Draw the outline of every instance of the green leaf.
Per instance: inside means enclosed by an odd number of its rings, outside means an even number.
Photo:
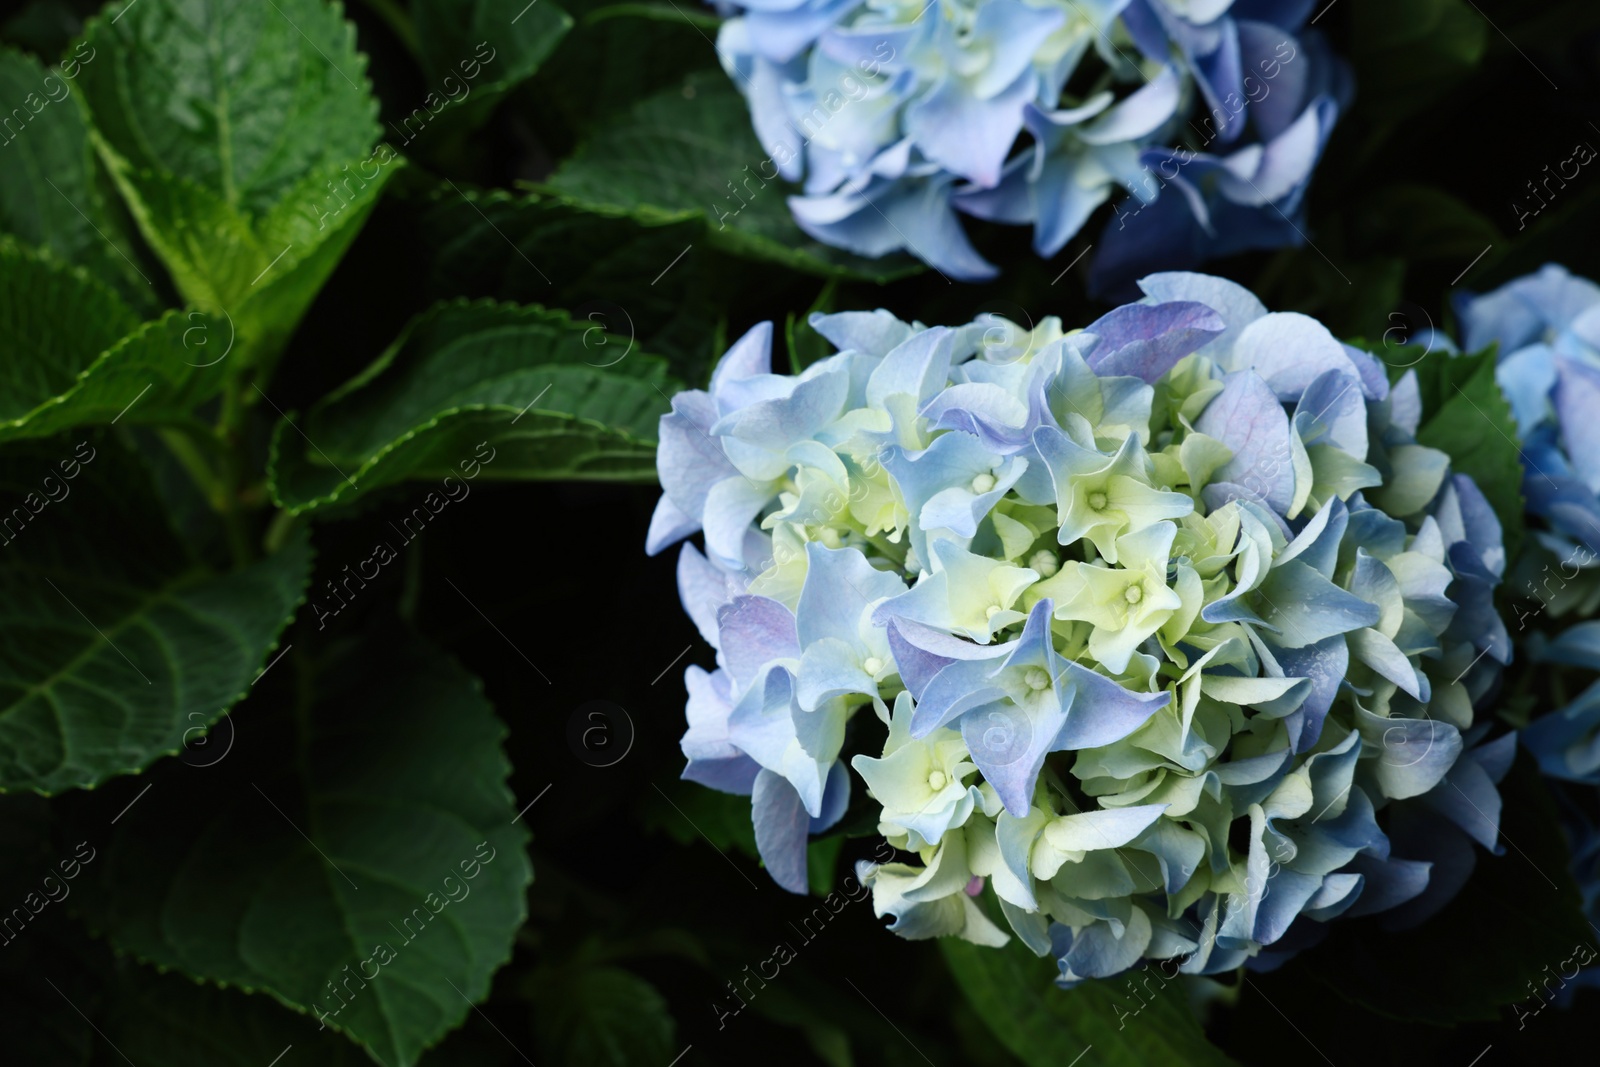
[[[621,968],[601,966],[557,970],[546,976],[536,1001],[535,1021],[548,1058],[559,1063],[600,1067],[623,1067],[668,1063],[681,1049],[675,1048],[675,1023],[664,998],[651,984]]]
[[[1355,0],[1351,40],[1355,42],[1354,59],[1362,100],[1372,102],[1377,120],[1390,125],[1417,113],[1444,96],[1482,61],[1488,42],[1489,26],[1466,0]]]
[[[997,1041],[1031,1067],[1056,1067],[1071,1063],[1092,1044],[1094,1062],[1105,1067],[1141,1067],[1146,1064],[1226,1065],[1233,1062],[1209,1043],[1188,1007],[1182,985],[1184,978],[1166,979],[1160,970],[1149,966],[1120,978],[1086,982],[1068,991],[1054,986],[1054,961],[1037,958],[1014,937],[1000,950],[979,946],[954,938],[943,938],[939,943],[954,979]],[[1124,983],[1136,981],[1135,992],[1124,991]]]
[[[467,1017],[511,952],[532,875],[501,744],[505,732],[474,678],[439,650],[403,633],[379,632],[315,676],[302,677],[293,714],[264,700],[241,709],[240,743],[226,774],[168,765],[173,780],[163,780],[118,822],[92,883],[83,887],[85,914],[119,951],[215,984],[265,992],[354,1039],[388,1067],[407,1067]]]
[[[170,311],[158,321],[140,325],[121,300],[80,269],[68,268],[0,240],[0,334],[11,340],[11,347],[0,365],[0,441],[49,435],[75,427],[116,422],[132,423],[184,422],[192,409],[221,389],[226,370],[224,353],[232,331],[225,321],[216,322],[215,339],[208,317],[196,312]]]
[[[239,0],[144,0],[117,9],[115,21],[102,15],[89,23],[84,37],[95,57],[83,66],[82,84],[97,132],[123,165],[136,170],[163,172],[216,195],[225,205],[259,217],[274,209],[308,172],[361,157],[377,139],[376,106],[365,83],[365,59],[355,49],[355,32],[337,6],[317,0],[275,0],[267,6]]]
[[[1419,363],[1419,383],[1424,381],[1424,409],[1429,416],[1416,435],[1420,443],[1449,453],[1454,471],[1472,476],[1500,519],[1508,559],[1516,559],[1524,536],[1521,450],[1517,444],[1516,425],[1509,405],[1495,381],[1496,352],[1491,348],[1472,356],[1449,357],[1441,354]]]
[[[107,1038],[128,1061],[143,1067],[262,1067],[267,1060],[292,1048],[296,1067],[370,1067],[371,1059],[354,1044],[329,1030],[320,1031],[314,1020],[287,1010],[267,996],[201,985],[174,974],[157,974],[143,967],[131,966],[110,991],[107,1013],[101,1024]]]
[[[835,889],[838,859],[845,841],[842,835],[809,840],[807,849],[808,886],[812,894],[821,897],[826,897]]]
[[[810,325],[810,315],[819,313],[826,314],[835,310],[836,296],[836,280],[830,279],[823,287],[807,313],[801,316],[790,313],[786,321],[786,338],[792,372],[797,375],[810,365],[834,352],[833,345]]]
[[[1444,260],[1452,264],[1471,260],[1492,244],[1503,241],[1500,229],[1486,216],[1444,188],[1405,181],[1384,187],[1358,204],[1350,219],[1355,238],[1363,247],[1403,249],[1408,262],[1415,264]],[[1427,324],[1413,323],[1413,330]]]
[[[574,319],[607,331],[589,334],[590,344],[619,335],[671,360],[676,376],[693,383],[703,379],[714,356],[710,341],[718,314],[737,287],[736,271],[708,271],[706,257],[690,255],[666,270],[698,238],[702,228],[698,220],[642,223],[590,213],[554,198],[442,185],[421,202],[416,217],[427,299],[467,297],[538,303],[568,309]],[[596,349],[587,359],[603,364],[610,358]],[[587,250],[581,258],[570,254],[575,247]]]
[[[137,326],[137,319],[122,300],[83,271],[65,267],[7,241],[0,241],[0,334],[8,340],[6,358],[0,361],[0,420],[13,422],[72,387],[80,370]]]
[[[90,53],[83,45],[49,70],[29,56],[0,47],[0,99],[13,109],[6,117],[4,165],[0,167],[0,230],[12,234],[26,244],[42,248],[62,262],[81,265],[144,309],[155,305],[156,296],[151,280],[135,262],[139,254],[123,225],[123,218],[111,209],[97,184],[95,158],[79,107],[73,100],[76,76],[82,73],[81,57]]]
[[[166,264],[181,294],[203,312],[229,315],[240,333],[239,353],[246,359],[279,351],[366,217],[400,159],[387,145],[370,152],[377,139],[376,106],[365,81],[365,59],[355,49],[354,28],[342,19],[339,7],[316,0],[284,0],[263,6],[243,0],[143,0],[122,8],[115,21],[98,17],[85,30],[95,58],[84,65],[81,82],[97,146],[147,240]]]
[[[525,112],[544,138],[552,142],[556,158],[564,156],[571,145],[659,91],[681,89],[684,77],[694,71],[720,70],[714,43],[720,21],[709,7],[696,4],[617,4],[607,0],[565,0],[563,6],[577,18],[577,25],[541,69],[525,99],[538,100],[537,109]]]
[[[722,71],[690,74],[681,86],[645,99],[626,117],[603,127],[550,177],[548,187],[595,211],[664,222],[695,217],[706,219],[705,238],[712,245],[738,255],[820,275],[885,281],[919,272],[923,268],[903,253],[873,261],[831,248],[808,237],[794,222],[786,202],[790,190],[777,180],[764,180],[763,165],[772,166],[754,136],[747,105]]]
[[[538,307],[456,302],[437,306],[411,322],[398,341],[367,369],[320,402],[298,426],[280,425],[273,439],[269,486],[279,506],[297,514],[407,479],[458,479],[484,474],[493,479],[575,479],[650,482],[655,479],[654,440],[658,422],[676,388],[660,358],[629,350],[628,341]]]
[[[755,839],[749,798],[720,792],[674,778],[663,791],[665,799],[653,792],[644,795],[641,821],[646,828],[664,832],[680,846],[688,846],[703,840],[727,857],[741,852],[750,859],[760,861]]]
[[[570,30],[574,20],[552,0],[521,0],[516,6],[472,0],[416,0],[414,17],[424,74],[436,97],[455,100],[455,107],[464,111],[453,124],[457,129],[478,125],[506,93],[533,75]]]
[[[98,784],[178,751],[245,695],[304,596],[310,564],[309,547],[297,540],[278,555],[231,573],[217,575],[188,559],[184,548],[167,527],[147,480],[135,462],[107,439],[53,439],[9,448],[0,454],[0,541],[0,650],[0,790],[30,789],[46,794]]]

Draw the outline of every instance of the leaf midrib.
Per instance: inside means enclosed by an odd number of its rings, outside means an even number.
[[[181,573],[163,585],[139,605],[128,612],[107,631],[88,623],[95,632],[95,639],[87,643],[84,649],[53,674],[28,687],[18,698],[0,709],[0,723],[7,723],[27,704],[59,685],[61,681],[106,648],[116,649],[111,639],[112,635],[146,622],[152,610],[160,604],[169,603],[179,606],[172,596],[185,588],[202,582],[210,575],[202,568],[195,567]]]
[[[238,193],[234,177],[233,138],[230,107],[231,99],[227,86],[222,58],[221,21],[217,4],[208,4],[207,9],[206,43],[211,65],[211,77],[216,97],[216,110],[218,137],[218,150],[223,197],[229,207],[237,210],[239,204]]]

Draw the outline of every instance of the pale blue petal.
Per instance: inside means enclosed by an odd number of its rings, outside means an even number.
[[[810,821],[795,789],[786,779],[764,768],[755,779],[752,795],[752,819],[758,851],[767,870],[777,884],[793,893],[807,893],[806,848]]]
[[[742,589],[730,588],[729,577],[725,572],[708,562],[692,544],[685,544],[680,552],[677,569],[678,588],[681,602],[703,638],[715,648],[719,644],[718,610]]]
[[[1600,369],[1563,357],[1557,360],[1557,384],[1552,398],[1561,424],[1561,436],[1574,469],[1593,492],[1600,494]]]
[[[1223,278],[1190,272],[1167,272],[1147,275],[1139,280],[1138,285],[1151,299],[1158,302],[1193,301],[1201,303],[1216,311],[1225,323],[1225,331],[1199,350],[1200,354],[1216,361],[1227,371],[1239,370],[1242,366],[1233,364],[1231,354],[1240,334],[1246,326],[1267,314],[1266,308],[1254,294],[1238,284]]]
[[[848,809],[851,792],[851,778],[843,763],[835,763],[830,767],[819,815],[809,819],[808,829],[811,834],[823,833],[838,823]]]
[[[709,394],[696,390],[679,392],[672,400],[672,411],[661,417],[658,433],[657,462],[658,473],[663,489],[682,513],[699,519],[703,514],[706,497],[713,485],[737,473],[709,431],[718,417],[715,405]]]
[[[713,373],[710,388],[711,396],[718,400],[718,410],[724,413],[730,409],[721,403],[726,399],[730,400],[739,394],[738,386],[748,379],[772,374],[771,354],[773,326],[769,320],[754,326],[729,348],[719,361]]]
[[[647,555],[654,556],[667,547],[699,530],[701,526],[699,518],[688,514],[676,505],[668,494],[663,493],[654,509],[647,533],[646,546]]]
[[[1436,719],[1384,718],[1366,711],[1357,705],[1357,718],[1364,740],[1378,751],[1378,758],[1372,761],[1371,772],[1386,797],[1397,800],[1420,795],[1434,789],[1457,760],[1463,748],[1462,736],[1454,726]]]
[[[1301,396],[1295,411],[1295,420],[1307,444],[1330,443],[1359,460],[1366,460],[1368,450],[1368,415],[1360,380],[1353,372],[1336,368],[1326,371],[1313,380]]]
[[[814,540],[806,545],[807,570],[797,609],[797,637],[802,647],[826,637],[838,638],[853,646],[860,645],[860,629],[864,613],[876,602],[906,592],[905,584],[895,574],[873,567],[857,548],[830,549]]]
[[[914,698],[920,702],[928,685],[940,671],[957,660],[995,660],[1004,653],[996,646],[979,645],[900,616],[888,616],[885,620],[890,648],[903,682]]]
[[[873,678],[861,666],[858,651],[845,641],[834,637],[825,637],[806,642],[801,658],[797,679],[796,694],[801,707],[809,711],[816,709],[822,702],[838,696],[850,694],[876,695],[878,690]]]
[[[752,481],[743,475],[736,474],[714,484],[706,495],[703,519],[707,551],[719,565],[732,572],[738,572],[744,568],[743,557],[747,531],[763,509],[773,500],[775,493],[770,486]]]
[[[709,674],[699,667],[692,665],[685,671],[685,683],[689,694],[686,710],[688,728],[679,745],[688,762],[681,777],[720,791],[748,796],[760,767],[755,761],[732,744],[728,737],[731,708],[728,678],[720,671]]]
[[[919,407],[932,399],[948,383],[955,332],[945,327],[934,327],[907,337],[892,348],[872,374],[867,387],[866,398],[868,406],[880,408],[888,397],[904,393],[914,398]]]
[[[961,718],[961,733],[975,764],[1011,814],[1019,817],[1028,813],[1034,788],[1046,754],[1053,749],[1052,742],[1067,719],[1067,712],[1056,699],[1042,694],[1038,703],[1026,710],[1008,699],[985,704],[966,711]]]
[[[813,313],[808,320],[813,329],[841,351],[858,351],[874,356],[883,356],[913,336],[913,327],[903,322],[887,311],[880,309],[868,312],[853,311],[831,314]]]
[[[1305,905],[1322,885],[1322,875],[1304,874],[1282,867],[1266,883],[1265,893],[1256,914],[1253,938],[1263,945],[1274,943],[1281,937]]]
[[[1275,392],[1251,369],[1227,375],[1224,388],[1206,407],[1194,424],[1197,431],[1220,440],[1234,452],[1234,457],[1215,473],[1216,480],[1235,483],[1266,500],[1274,512],[1285,513],[1293,503],[1294,481],[1288,418]]]
[[[1291,743],[1296,753],[1310,751],[1321,736],[1322,726],[1342,683],[1348,667],[1348,649],[1343,636],[1335,636],[1296,649],[1274,648],[1274,655],[1286,676],[1312,679],[1312,688],[1301,708],[1291,716]]]
[[[1360,874],[1364,879],[1361,897],[1345,913],[1346,917],[1354,918],[1388,910],[1416,897],[1427,888],[1431,863],[1395,858],[1382,860],[1366,855],[1358,855],[1351,863],[1351,873]]]
[[[1235,345],[1236,366],[1252,368],[1283,401],[1296,402],[1315,379],[1329,371],[1341,371],[1360,379],[1342,344],[1318,321],[1300,313],[1283,312],[1268,314],[1254,321],[1242,331]]]
[[[1063,661],[1065,672],[1057,684],[1062,690],[1071,689],[1068,717],[1051,745],[1051,751],[1070,751],[1107,745],[1128,736],[1171,700],[1170,692],[1136,693],[1116,682],[1076,663]]]
[[[1469,754],[1457,760],[1445,777],[1445,785],[1426,794],[1424,802],[1460,828],[1478,843],[1496,854],[1501,854],[1506,850],[1498,842],[1502,800],[1493,780],[1481,765]]]
[[[1338,634],[1376,625],[1380,617],[1379,608],[1338,587],[1309,565],[1295,561],[1273,567],[1259,593],[1265,605],[1262,611],[1262,617],[1279,631],[1274,643],[1286,648],[1302,648]]]
[[[951,173],[986,188],[998,185],[1004,160],[1022,127],[1022,109],[1037,92],[1037,77],[1030,69],[1018,75],[1012,83],[992,98],[978,98],[962,78],[949,73],[931,92],[907,108],[904,121],[906,130],[924,154]],[[1007,0],[996,0],[988,6],[995,6]]]
[[[1150,921],[1135,904],[1132,914],[1134,918],[1125,925],[1121,937],[1105,920],[1092,923],[1073,935],[1070,949],[1061,957],[1060,963],[1064,972],[1079,978],[1094,978],[1107,977],[1128,969],[1140,959],[1149,943],[1151,932]]]
[[[742,693],[769,668],[781,660],[799,658],[800,648],[794,615],[780,602],[761,596],[738,596],[720,609],[717,615],[722,659],[734,683],[736,691]]]

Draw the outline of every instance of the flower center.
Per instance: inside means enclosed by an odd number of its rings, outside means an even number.
[[[1055,554],[1048,549],[1040,549],[1031,556],[1028,561],[1028,566],[1044,578],[1050,578],[1059,572],[1059,562]]]
[[[840,532],[832,526],[821,526],[818,532],[818,540],[830,549],[838,549],[841,544]]]
[[[868,656],[862,663],[862,669],[867,673],[875,677],[883,667],[883,662],[878,657],[872,656]]]
[[[1131,605],[1139,603],[1142,599],[1142,587],[1137,584],[1133,584],[1126,587],[1123,595],[1126,602]]]
[[[928,786],[932,791],[937,792],[944,788],[948,780],[945,774],[939,770],[933,770],[928,777]]]
[[[990,605],[986,610],[986,619],[991,619],[1003,609],[997,604],[995,605]]]
[[[1031,690],[1042,691],[1050,686],[1050,676],[1045,670],[1036,667],[1028,670],[1024,676],[1024,682]]]
[[[988,473],[980,473],[972,479],[971,484],[972,491],[979,494],[986,493],[993,489],[995,483],[995,479],[993,475]]]
[[[1106,493],[1102,491],[1093,491],[1088,494],[1087,499],[1087,503],[1092,510],[1099,511],[1104,510],[1107,506],[1108,502],[1108,498]]]

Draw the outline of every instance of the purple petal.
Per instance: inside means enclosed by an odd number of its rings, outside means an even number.
[[[1294,480],[1288,417],[1274,391],[1254,371],[1248,369],[1228,375],[1223,390],[1207,406],[1194,425],[1198,431],[1221,441],[1233,451],[1234,457],[1214,474],[1217,481],[1231,482],[1266,500],[1274,512],[1284,513],[1293,502]]]
[[[721,608],[717,615],[723,660],[737,690],[742,693],[761,673],[763,669],[779,659],[799,657],[800,649],[794,616],[781,602],[760,596],[739,596]]]
[[[1063,727],[1068,712],[1059,704],[1051,703],[1046,707],[1028,711],[1007,699],[972,708],[961,719],[961,732],[973,762],[996,792],[1008,812],[1020,819],[1028,813],[1035,784],[1052,740]]]
[[[1070,751],[1110,744],[1133,733],[1172,698],[1170,692],[1135,693],[1117,682],[1073,662],[1063,660],[1066,670],[1058,684],[1063,689],[1070,686],[1073,692],[1066,720],[1051,745],[1051,751]]]
[[[914,698],[920,701],[927,686],[944,667],[958,660],[997,658],[995,646],[983,646],[945,633],[915,621],[892,615],[886,617],[889,646],[902,680]]]
[[[1085,331],[1097,335],[1099,341],[1086,357],[1089,367],[1102,377],[1123,375],[1137,377],[1152,385],[1184,357],[1200,348],[1225,331],[1227,323],[1214,311],[1202,303],[1178,301],[1153,305],[1133,304],[1119,307],[1091,324]]]
[[[769,873],[778,885],[796,894],[805,894],[808,888],[806,858],[806,849],[810,820],[801,802],[800,795],[786,779],[764,768],[756,777],[752,793],[752,818],[758,851]]]

